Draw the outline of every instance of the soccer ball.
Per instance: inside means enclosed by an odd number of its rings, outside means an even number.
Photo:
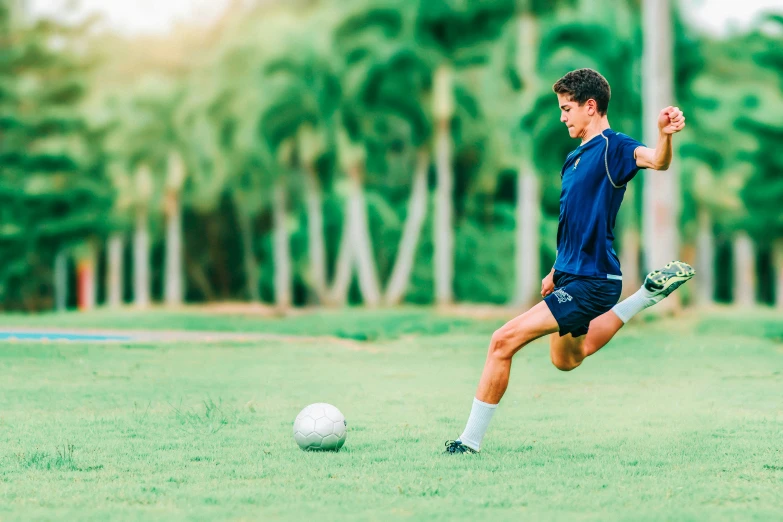
[[[293,427],[294,439],[302,450],[338,451],[344,444],[347,436],[346,429],[347,423],[344,416],[335,406],[324,403],[315,403],[306,407],[297,415]]]

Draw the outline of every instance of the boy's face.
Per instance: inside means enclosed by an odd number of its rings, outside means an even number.
[[[572,101],[570,95],[566,94],[557,94],[559,104],[561,112],[560,121],[566,124],[570,138],[579,138],[583,136],[587,127],[596,113],[596,105],[595,101],[591,99],[580,106],[576,101]]]

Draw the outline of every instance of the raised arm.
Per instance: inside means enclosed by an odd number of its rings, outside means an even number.
[[[637,166],[657,170],[667,170],[671,162],[672,156],[672,136],[684,128],[685,124],[685,118],[681,110],[677,107],[670,106],[664,109],[660,112],[658,122],[659,134],[657,143],[654,149],[646,147],[638,147],[635,151],[635,155]]]

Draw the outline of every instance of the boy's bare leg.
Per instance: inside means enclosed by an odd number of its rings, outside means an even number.
[[[579,366],[585,358],[595,353],[608,343],[619,330],[635,315],[646,308],[659,302],[693,277],[696,273],[689,264],[678,261],[673,261],[662,268],[649,273],[645,279],[644,285],[633,295],[618,304],[611,310],[592,320],[587,334],[576,338],[570,335],[560,337],[556,334],[552,335],[550,341],[550,353],[553,364],[562,371],[569,371]]]
[[[663,268],[649,273],[643,287],[635,294],[617,305],[611,310],[592,320],[587,334],[575,338],[570,334],[561,337],[557,334],[559,327],[546,302],[542,301],[525,313],[507,323],[493,334],[484,368],[467,425],[459,439],[446,442],[446,453],[477,453],[495,409],[507,389],[513,355],[526,344],[546,334],[553,334],[550,339],[550,355],[555,366],[564,371],[572,370],[581,364],[585,357],[593,354],[606,345],[632,316],[664,298],[695,275],[691,266],[674,260]]]
[[[558,333],[553,333],[550,337],[550,354],[552,362],[557,368],[563,371],[569,371],[579,366],[584,359],[593,354],[608,343],[617,332],[624,326],[623,322],[612,310],[592,320],[587,334],[575,338],[570,334],[560,337]]]
[[[528,311],[505,324],[492,335],[484,368],[480,380],[469,418],[464,431],[458,439],[446,443],[446,453],[474,453],[479,451],[481,443],[497,405],[508,387],[512,358],[516,352],[532,341],[559,329],[557,322],[545,302],[540,302]]]
[[[514,354],[527,344],[536,339],[559,329],[558,325],[546,303],[542,301],[523,314],[509,321],[492,335],[484,368],[476,394],[476,399],[489,404],[497,404],[507,389],[511,366],[511,360]]]

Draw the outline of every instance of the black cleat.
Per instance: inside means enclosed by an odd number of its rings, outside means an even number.
[[[461,454],[465,453],[472,454],[478,454],[479,452],[467,446],[457,439],[452,441],[448,441],[445,443],[446,449],[444,452],[446,454]]]
[[[695,271],[689,264],[679,261],[671,261],[664,268],[650,272],[647,276],[644,283],[644,287],[655,296],[662,295],[661,299],[666,297],[676,290],[680,286],[695,276]]]

